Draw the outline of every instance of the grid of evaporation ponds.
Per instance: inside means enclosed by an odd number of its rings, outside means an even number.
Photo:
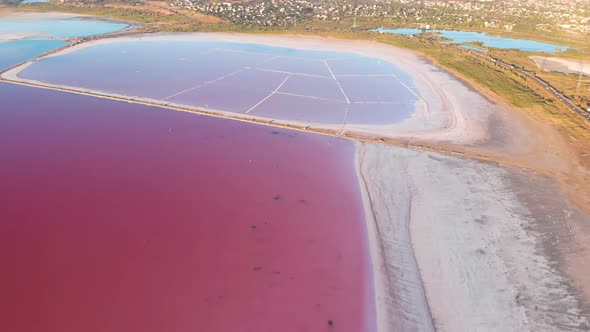
[[[414,90],[411,78],[404,70],[387,61],[349,53],[316,51],[227,42],[131,41],[98,45],[60,56],[46,58],[38,61],[21,74],[24,78],[130,96],[168,101],[172,103],[227,112],[247,114],[272,119],[309,123],[335,125],[383,125],[397,123],[409,116],[414,110],[418,95]]]

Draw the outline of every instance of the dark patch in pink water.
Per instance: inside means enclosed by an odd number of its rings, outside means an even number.
[[[374,331],[371,277],[361,202],[353,165],[353,145],[348,141],[143,106],[17,86],[0,84],[0,247],[0,330],[13,332],[172,331]]]

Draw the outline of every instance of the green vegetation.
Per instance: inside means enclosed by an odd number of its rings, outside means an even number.
[[[393,41],[386,37],[380,41],[398,46],[412,49],[425,55],[439,65],[479,85],[488,89],[512,105],[527,112],[534,117],[553,123],[564,133],[590,144],[590,127],[587,121],[570,109],[554,99],[554,97],[536,83],[529,80],[515,71],[507,69],[489,61],[471,56],[466,52],[452,47],[429,41],[421,40],[417,38],[409,38],[403,41]],[[521,54],[523,52],[511,51]]]
[[[556,106],[548,101],[544,96],[539,94],[528,86],[526,80],[515,72],[506,69],[492,62],[469,55],[466,51],[460,50],[454,47],[438,43],[435,38],[428,38],[428,39],[412,37],[396,36],[382,34],[372,39],[385,43],[414,50],[425,55],[433,61],[452,72],[457,73],[463,78],[469,79],[487,88],[493,92],[505,98],[508,103],[520,108],[528,108],[537,105],[542,105],[548,112],[557,112]]]
[[[148,28],[154,25],[161,26],[160,31],[174,31],[186,25],[190,25],[195,28],[199,28],[199,23],[183,16],[166,14],[154,11],[146,10],[99,6],[91,6],[59,5],[52,3],[38,3],[33,6],[19,7],[19,11],[44,12],[58,11],[65,13],[71,13],[89,15],[104,17],[130,22],[142,23],[144,27]]]

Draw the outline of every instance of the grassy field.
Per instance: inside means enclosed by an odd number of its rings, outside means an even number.
[[[535,74],[550,84],[576,104],[583,108],[587,108],[590,100],[590,77],[586,76],[582,78],[582,82],[576,98],[574,98],[579,75],[573,74],[566,75],[561,73],[553,72],[545,72],[539,69],[535,63],[530,57],[534,55],[547,56],[547,54],[539,53],[525,53],[514,50],[494,50],[488,53],[493,57]],[[552,56],[567,59],[573,59],[566,54],[561,53]]]
[[[505,69],[491,62],[471,56],[466,52],[453,47],[434,42],[412,38],[387,35],[382,34],[375,39],[393,45],[412,49],[423,54],[437,64],[463,78],[489,90],[510,104],[525,111],[533,117],[555,124],[562,132],[590,144],[590,123],[555,99],[544,89],[533,82],[529,82],[526,78],[513,71]]]

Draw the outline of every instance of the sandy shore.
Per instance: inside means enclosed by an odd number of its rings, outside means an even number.
[[[384,154],[377,154],[367,150],[367,146],[376,146],[358,143],[356,147],[356,168],[363,196],[369,239],[369,244],[373,267],[376,308],[378,331],[434,331],[435,327],[424,293],[424,288],[416,260],[410,234],[409,196],[402,182],[405,175],[398,169],[391,167],[391,160]],[[400,158],[413,153],[409,149],[396,149]],[[376,180],[373,171],[380,174]]]
[[[358,157],[359,176],[369,198],[372,212],[367,218],[378,227],[371,227],[376,255],[384,263],[375,262],[377,277],[378,303],[396,319],[389,322],[392,331],[431,330],[433,325],[438,331],[585,331],[590,326],[582,293],[575,289],[565,273],[558,268],[559,263],[550,253],[556,251],[546,239],[554,233],[542,228],[540,222],[562,224],[571,214],[580,213],[563,198],[555,200],[554,195],[550,212],[538,209],[548,203],[549,196],[539,199],[540,191],[528,191],[526,186],[515,187],[514,178],[534,184],[538,190],[551,192],[554,188],[541,180],[516,168],[500,167],[489,163],[377,145],[360,143]]]
[[[0,42],[12,41],[34,36],[39,34],[42,32],[38,31],[34,32],[28,31],[26,32],[14,32],[0,33]]]

